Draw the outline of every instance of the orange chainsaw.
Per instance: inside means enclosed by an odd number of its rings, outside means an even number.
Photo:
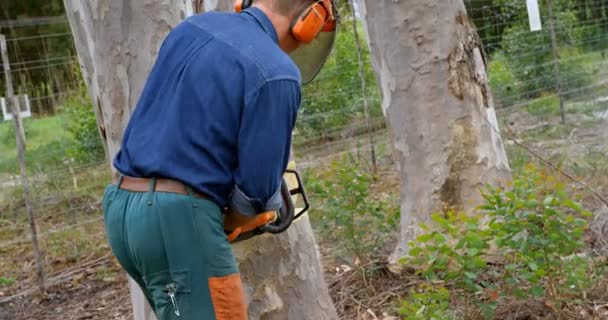
[[[305,213],[310,207],[309,202],[300,174],[295,170],[288,169],[285,173],[290,173],[295,175],[297,183],[296,188],[290,189],[284,177],[281,188],[281,194],[283,201],[283,205],[279,210],[261,213],[252,218],[245,217],[237,213],[226,212],[224,223],[224,229],[229,241],[234,243],[249,239],[266,233],[273,234],[278,234],[287,230],[293,222]],[[292,196],[300,195],[305,206],[296,214]]]

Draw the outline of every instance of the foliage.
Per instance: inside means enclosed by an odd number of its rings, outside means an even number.
[[[5,122],[0,124],[0,144],[6,147],[11,148],[16,148],[16,141],[15,130],[13,122],[9,121]],[[27,127],[23,128],[25,129],[27,133]]]
[[[75,57],[75,52],[70,34],[70,25],[66,22],[6,28],[0,28],[0,34],[5,34],[8,39],[27,38],[22,40],[9,42],[8,56],[11,62],[16,64],[13,81],[16,93],[28,93],[31,98],[37,98],[34,103],[33,110],[37,115],[44,113],[52,113],[54,98],[49,97],[59,92],[71,89],[73,81],[69,65],[64,64]],[[0,7],[0,13],[4,19],[23,19],[41,17],[52,17],[65,15],[63,0],[50,0],[46,1],[32,0],[24,0],[22,1],[3,1]],[[4,92],[4,77],[0,77],[0,91]],[[55,35],[46,37],[39,37],[42,35]],[[36,64],[31,61],[38,61]]]
[[[15,281],[15,280],[11,278],[1,277],[0,278],[0,285],[8,286],[12,285]]]
[[[553,94],[543,93],[540,97],[529,102],[527,106],[527,110],[530,114],[538,116],[551,115],[556,115],[560,113],[559,106],[559,97]]]
[[[470,216],[453,212],[433,214],[434,227],[420,226],[426,231],[410,244],[410,256],[403,261],[418,268],[418,273],[429,281],[441,280],[456,288],[464,290],[469,297],[475,297],[475,303],[489,315],[500,297],[543,297],[559,310],[563,303],[581,294],[590,284],[589,263],[580,253],[584,247],[583,233],[587,226],[585,218],[591,214],[569,196],[570,191],[552,177],[529,166],[507,191],[489,186],[482,192],[485,202],[476,213]],[[491,268],[487,259],[491,254],[502,258],[505,267],[501,269]]]
[[[526,2],[518,0],[464,0],[470,16],[477,27],[482,38],[487,40],[486,46],[490,53],[500,49],[500,45],[506,29],[518,24],[525,25],[529,22],[526,9]],[[583,0],[554,0],[554,10],[556,13],[567,12],[571,12],[579,24],[580,35],[585,36],[585,39],[594,39],[599,36],[603,39],[606,37],[606,31],[608,25],[602,24],[598,24],[597,21],[608,15],[608,5],[604,2],[589,1]],[[606,48],[606,41],[587,41],[591,49]],[[539,1],[541,12],[543,16],[541,21],[547,21],[547,1]]]
[[[530,31],[525,1],[513,0],[469,0],[465,3],[483,41],[486,51],[490,53],[489,78],[499,106],[513,105],[518,102],[557,92],[557,84],[551,37],[551,26],[553,22],[556,35],[562,92],[567,99],[587,93],[594,73],[600,76],[598,70],[603,69],[600,59],[594,57],[594,50],[605,50],[608,42],[603,40],[608,39],[607,24],[600,23],[608,13],[608,4],[578,0],[553,0],[553,13],[554,19],[550,19],[548,4],[545,0],[539,3],[543,28],[539,31]]]
[[[336,135],[334,129],[343,127],[357,119],[363,119],[363,98],[359,73],[358,52],[356,45],[349,12],[341,13],[343,20],[339,27],[334,49],[320,73],[315,80],[303,88],[303,100],[296,133],[296,139],[307,140],[312,138],[323,139]],[[381,117],[380,100],[379,93],[369,58],[369,50],[364,38],[363,27],[359,23],[358,30],[360,44],[362,49],[365,74],[367,85],[367,93],[370,104],[371,116]]]
[[[495,243],[507,261],[503,292],[520,298],[528,296],[549,297],[558,307],[569,295],[575,295],[590,285],[587,276],[588,262],[579,255],[584,247],[583,235],[588,223],[582,218],[591,216],[581,205],[569,197],[569,190],[549,176],[528,169],[529,176],[515,181],[512,191],[504,192],[488,187],[488,192],[483,194],[487,203],[481,207],[492,219],[489,226],[495,239]]]
[[[72,139],[71,144],[66,153],[78,163],[90,163],[103,159],[105,150],[97,127],[96,117],[93,111],[93,106],[84,89],[81,89],[78,95],[71,96],[64,105],[64,108],[68,118],[68,124],[66,129]]]
[[[513,73],[521,83],[522,98],[530,98],[537,97],[543,92],[549,90],[556,92],[557,84],[554,68],[554,59],[547,30],[536,33],[527,32],[523,25],[517,25],[506,30],[502,44]],[[575,47],[569,47],[561,46],[559,50],[559,69],[562,86],[562,91],[573,91],[588,84],[589,80],[587,69],[583,67],[584,55]]]
[[[488,66],[489,82],[492,90],[493,96],[497,104],[497,107],[513,105],[519,98],[521,94],[521,85],[513,72],[507,57],[501,52],[499,52],[493,56]]]
[[[360,259],[364,259],[371,253],[383,247],[386,237],[393,231],[398,222],[398,208],[391,208],[386,200],[373,197],[372,193],[373,177],[369,170],[353,159],[349,155],[345,155],[340,160],[332,162],[327,169],[327,171],[316,176],[310,174],[307,184],[317,208],[313,218],[318,219],[317,224],[325,238],[332,242],[340,240],[340,249],[338,254],[353,256]]]
[[[450,293],[444,286],[434,286],[424,282],[419,288],[412,290],[406,299],[401,304],[399,312],[403,317],[402,320],[444,320],[454,318],[453,312],[450,311]]]

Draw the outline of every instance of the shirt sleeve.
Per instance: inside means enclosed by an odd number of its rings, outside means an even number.
[[[298,83],[291,80],[273,80],[266,83],[259,89],[246,98],[241,120],[238,137],[238,167],[234,176],[235,184],[230,201],[230,206],[246,216],[254,216],[260,213],[278,209],[282,207],[282,200],[280,192],[284,173],[288,165],[293,131],[301,98],[301,91]]]

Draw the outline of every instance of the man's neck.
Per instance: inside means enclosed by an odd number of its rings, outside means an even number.
[[[252,5],[261,10],[269,19],[274,27],[277,34],[278,40],[279,45],[283,51],[288,52],[293,51],[295,48],[296,42],[290,32],[291,18],[281,15],[275,13],[262,2],[257,2]]]

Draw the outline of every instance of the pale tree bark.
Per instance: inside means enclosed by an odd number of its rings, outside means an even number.
[[[215,11],[213,10],[222,11],[228,11],[233,10],[235,2],[236,1],[230,0],[194,0],[199,2],[202,3],[202,7],[203,11]]]
[[[93,102],[101,135],[107,148],[108,160],[112,159],[118,150],[124,129],[142,90],[147,76],[152,67],[158,51],[166,34],[184,18],[194,13],[196,8],[208,10],[230,10],[234,3],[230,0],[116,0],[64,0],[83,74]],[[338,319],[325,282],[320,259],[308,217],[304,216],[283,234],[275,236],[263,236],[234,246],[247,293],[250,319],[280,320],[291,319]],[[155,318],[137,286],[131,280],[130,284],[135,320]]]
[[[474,26],[468,17],[462,0],[413,0],[393,1],[359,0],[358,5],[367,34],[374,68],[382,93],[382,108],[391,132],[395,161],[400,174],[401,188],[401,238],[390,259],[391,269],[396,272],[402,270],[398,260],[409,252],[409,243],[420,231],[418,227],[421,222],[429,222],[431,214],[448,207],[469,212],[482,201],[480,190],[486,184],[503,187],[512,177],[497,122],[494,106],[486,73],[486,64],[481,41]]]

